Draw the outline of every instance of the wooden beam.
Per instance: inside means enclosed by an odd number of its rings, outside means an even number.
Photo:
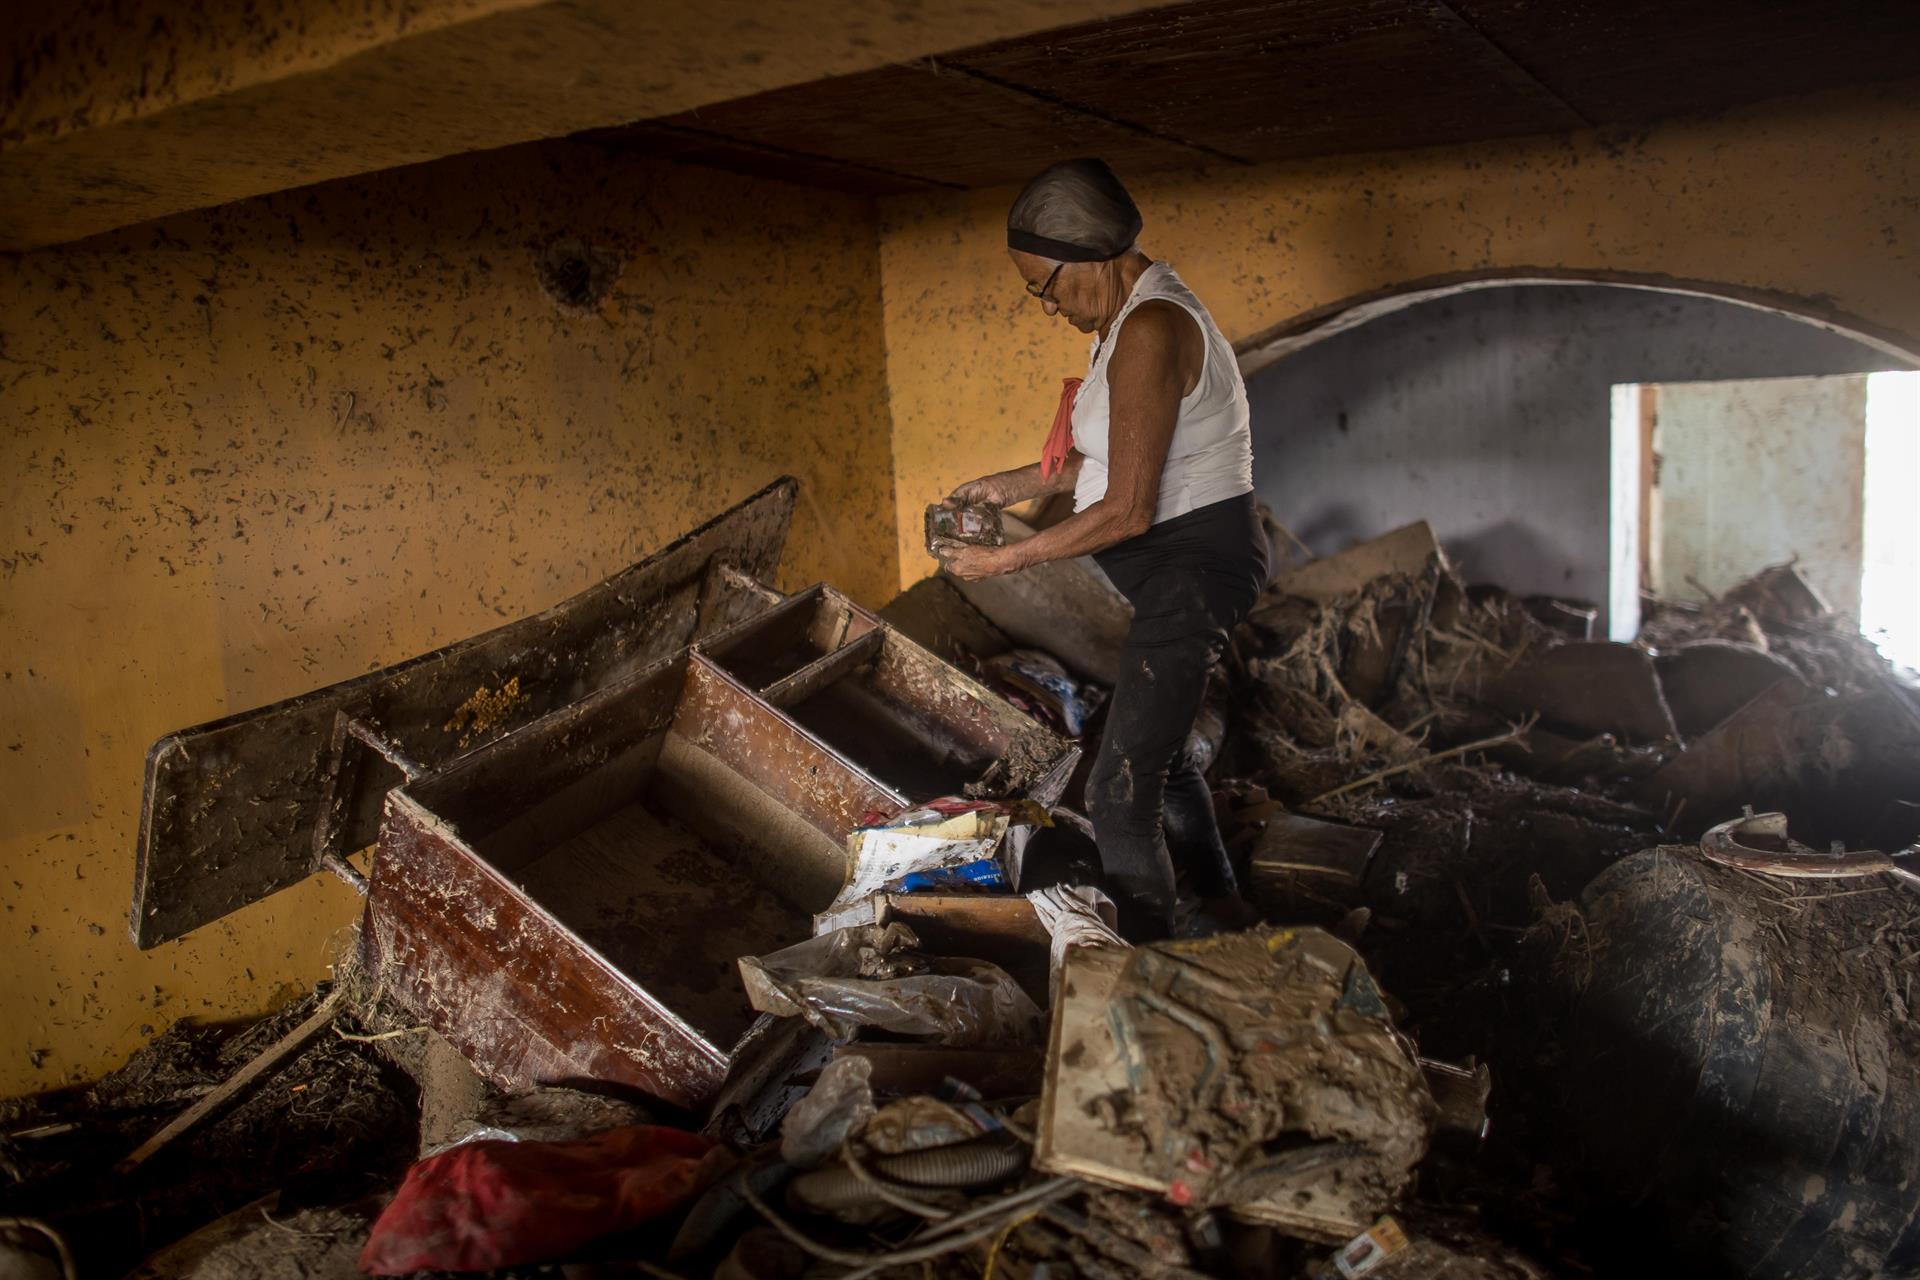
[[[224,1083],[202,1097],[186,1110],[155,1133],[114,1167],[118,1174],[130,1173],[170,1143],[280,1066],[330,1024],[344,1000],[344,987],[336,986],[320,1003],[311,1015],[285,1036],[243,1066]]]

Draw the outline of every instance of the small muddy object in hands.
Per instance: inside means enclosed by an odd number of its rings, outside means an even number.
[[[996,504],[982,503],[949,507],[943,504],[931,504],[926,508],[925,521],[926,546],[930,554],[938,555],[941,545],[955,543],[996,548],[1005,544],[1001,508]]]

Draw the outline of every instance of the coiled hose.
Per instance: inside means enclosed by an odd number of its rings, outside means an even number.
[[[1024,1171],[1028,1162],[1027,1147],[1008,1133],[995,1133],[957,1143],[872,1158],[865,1163],[872,1174],[901,1187],[925,1189],[975,1189],[1001,1182]],[[882,1204],[884,1199],[871,1184],[860,1179],[847,1165],[838,1164],[795,1177],[788,1190],[790,1201],[811,1211],[827,1213]]]

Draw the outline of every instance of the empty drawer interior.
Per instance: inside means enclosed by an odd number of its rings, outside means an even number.
[[[728,1050],[752,1020],[734,962],[808,938],[812,914],[828,904],[845,878],[845,814],[877,799],[870,785],[697,664],[683,658],[548,718],[410,789],[413,798],[456,831],[463,845],[714,1046]],[[808,788],[807,794],[776,795],[752,775],[771,759],[787,770],[774,784]],[[803,769],[791,769],[793,751],[817,753]]]
[[[764,690],[875,629],[877,620],[836,591],[817,585],[704,642],[700,650],[729,675],[752,690]]]
[[[980,779],[1031,723],[1014,708],[896,632],[884,627],[879,633],[795,673],[768,690],[766,697],[809,733],[911,804],[959,792]]]

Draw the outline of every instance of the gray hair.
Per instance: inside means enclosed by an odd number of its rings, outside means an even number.
[[[1008,247],[1059,262],[1105,261],[1133,249],[1142,227],[1142,218],[1131,196],[1112,170],[1100,159],[1084,158],[1054,164],[1029,181],[1015,200],[1008,215]]]

